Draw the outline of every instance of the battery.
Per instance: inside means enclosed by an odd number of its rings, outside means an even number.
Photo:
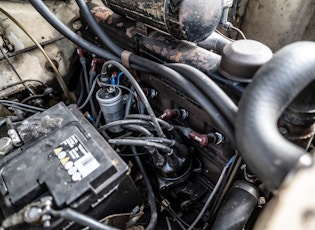
[[[53,209],[60,209],[69,207],[98,219],[115,213],[128,212],[139,204],[139,193],[129,175],[129,168],[105,140],[84,117],[75,105],[65,106],[62,102],[42,113],[38,113],[24,120],[17,130],[24,143],[22,147],[7,155],[0,162],[0,181],[1,207],[5,217],[20,210],[28,204],[39,199],[44,196],[51,196],[53,200]],[[63,226],[70,225],[65,221],[56,221],[52,224],[52,228],[59,229]]]

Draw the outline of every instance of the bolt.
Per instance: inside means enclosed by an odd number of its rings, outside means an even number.
[[[258,204],[259,207],[264,206],[262,205],[266,204],[266,200],[265,197],[259,197]]]

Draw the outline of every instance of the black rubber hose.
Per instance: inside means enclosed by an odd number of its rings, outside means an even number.
[[[257,205],[259,197],[259,194],[257,190],[253,185],[248,183],[244,181],[236,181],[235,183],[227,195],[227,198],[219,211],[216,219],[212,227],[213,230],[227,230],[225,229],[234,230],[239,230],[244,229],[244,227]]]
[[[306,153],[305,150],[293,144],[285,139],[279,132],[277,126],[278,119],[284,110],[303,89],[315,79],[315,42],[298,42],[287,46],[277,52],[271,60],[258,70],[254,77],[253,82],[249,85],[241,99],[236,122],[236,131],[237,145],[244,160],[256,176],[262,180],[267,187],[272,190],[278,188],[285,177],[292,168],[297,164],[300,157]]]
[[[179,64],[168,64],[168,66],[182,74],[186,78],[192,82],[203,91],[204,94],[210,99],[232,124],[234,124],[236,115],[238,110],[238,108],[228,95],[211,79],[205,74],[199,70],[189,65],[183,64],[177,63]]]
[[[87,41],[76,34],[70,29],[61,22],[47,7],[43,2],[42,0],[29,0],[29,1],[36,10],[50,23],[53,27],[70,40],[77,45],[82,48],[105,59],[109,59],[118,61],[121,59],[107,51],[102,49],[95,45]]]
[[[123,51],[123,49],[116,45],[107,35],[97,23],[94,18],[86,4],[86,1],[84,0],[76,0],[77,3],[81,11],[81,13],[91,28],[104,44],[106,46],[116,55],[119,57],[120,57]]]
[[[150,221],[146,229],[147,230],[152,230],[156,229],[157,221],[158,217],[156,204],[155,201],[154,191],[153,190],[150,179],[146,171],[143,166],[142,162],[135,147],[133,146],[131,146],[132,153],[135,155],[135,160],[138,167],[141,172],[142,173],[146,188],[147,188],[148,200],[150,207],[151,214]]]
[[[101,223],[97,221],[90,217],[80,213],[72,209],[68,208],[61,210],[52,210],[50,211],[53,216],[69,220],[81,225],[84,226],[90,227],[91,229],[100,230],[118,230],[118,229]]]

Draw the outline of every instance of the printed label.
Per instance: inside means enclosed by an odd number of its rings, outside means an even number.
[[[87,149],[76,135],[72,135],[64,141],[56,148],[55,147],[54,152],[63,166],[68,173],[72,180],[73,181],[79,181],[91,173],[95,170],[100,166],[99,162],[95,159],[91,152],[90,153]]]

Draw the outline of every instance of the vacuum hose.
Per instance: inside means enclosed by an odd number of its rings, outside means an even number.
[[[237,145],[244,160],[259,179],[261,179],[268,189],[273,190],[278,188],[285,177],[292,168],[297,164],[299,159],[306,153],[306,151],[286,140],[279,132],[277,126],[277,122],[281,114],[294,98],[315,79],[315,42],[297,42],[285,47],[275,54],[271,60],[258,70],[253,81],[247,88],[240,102],[239,110],[237,115],[236,132]]]

